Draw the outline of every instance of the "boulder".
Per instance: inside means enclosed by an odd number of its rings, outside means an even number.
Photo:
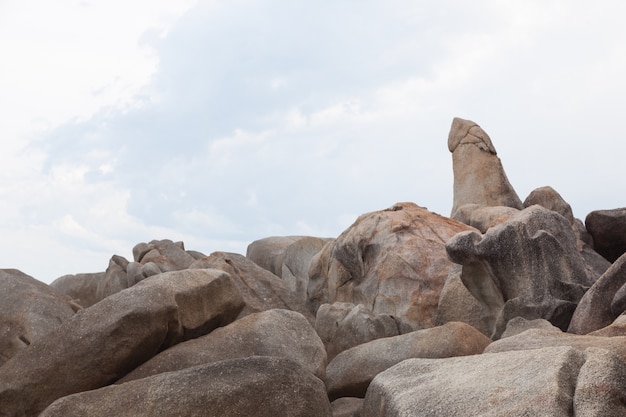
[[[529,207],[536,204],[556,212],[560,214],[568,220],[578,240],[577,246],[585,264],[586,270],[591,282],[593,282],[603,274],[611,264],[593,249],[593,239],[579,219],[574,218],[571,207],[556,190],[549,186],[545,186],[536,189],[531,192],[524,202],[524,207]]]
[[[331,304],[324,304],[318,309],[314,328],[325,346],[329,362],[339,353],[353,347],[380,338],[400,335],[398,324],[391,316],[382,314],[375,315],[361,304],[356,306],[350,303],[335,303]]]
[[[250,357],[202,365],[175,372],[170,372],[134,381],[68,396],[57,400],[42,413],[39,417],[115,416],[119,417],[186,416],[226,417],[245,416],[268,417],[332,417],[330,404],[325,394],[323,383],[300,364],[283,358],[261,357]]]
[[[376,375],[398,363],[410,358],[444,358],[456,356],[473,355],[481,353],[489,344],[491,340],[472,327],[464,323],[452,322],[441,326],[417,331],[402,335],[374,340],[339,353],[328,365],[326,371],[326,386],[331,400],[341,397],[364,397],[370,383]]]
[[[254,241],[247,246],[246,257],[261,267],[277,276],[281,276],[284,254],[287,248],[305,236],[275,236],[268,237]]]
[[[626,208],[619,208],[617,209],[592,211],[586,216],[585,223],[586,228],[593,238],[594,245],[594,249],[612,263],[626,251]]]
[[[309,277],[309,270],[313,257],[327,244],[334,239],[328,239],[313,237],[304,237],[287,246],[282,256],[282,264],[279,275],[282,279],[303,303],[308,304],[308,299],[307,292]]]
[[[86,308],[101,300],[100,299],[97,294],[97,287],[99,282],[105,278],[105,272],[99,272],[97,273],[88,273],[70,274],[62,276],[53,281],[50,286],[59,292],[71,297],[75,302],[84,308]]]
[[[609,351],[626,362],[626,336],[604,337],[584,335],[576,335],[562,332],[558,329],[532,328],[518,334],[493,342],[485,349],[485,353],[492,353],[522,350],[539,349],[548,347],[565,346],[571,347],[582,352],[586,349],[591,347],[596,348],[601,348]]]
[[[230,274],[245,302],[245,306],[241,313],[240,317],[250,314],[271,309],[285,309],[299,312],[305,316],[310,323],[314,323],[314,316],[306,309],[303,301],[297,297],[295,293],[290,290],[287,284],[277,276],[258,265],[249,259],[239,254],[223,252],[215,252],[204,258],[195,261],[190,265],[190,269],[196,269],[213,268],[223,270]]]
[[[361,417],[440,416],[564,416],[611,416],[624,415],[624,400],[626,369],[622,362],[607,351],[591,349],[584,352],[568,347],[551,347],[542,349],[513,351],[443,359],[413,359],[407,360],[379,374],[372,382],[365,398]]]
[[[477,300],[469,291],[461,279],[462,267],[456,263],[450,271],[440,295],[437,312],[436,321],[436,325],[442,325],[446,323],[455,321],[467,323],[489,337],[491,334],[491,330],[489,326],[489,312],[485,304]]]
[[[243,306],[243,302],[229,276],[222,271],[205,270],[173,272],[150,278],[133,287],[110,296],[88,308],[81,310],[42,337],[32,342],[27,349],[23,349],[0,368],[0,399],[5,415],[35,416],[56,399],[75,393],[98,388],[110,384],[163,349],[179,342],[208,332],[217,326],[227,324],[235,318]]]
[[[529,319],[544,318],[561,329],[566,330],[578,302],[591,284],[582,259],[576,247],[576,238],[567,220],[562,216],[548,209],[535,205],[521,211],[505,222],[490,229],[483,235],[472,231],[459,233],[447,242],[446,249],[451,260],[463,266],[461,279],[472,295],[481,302],[489,313],[487,318],[492,338],[498,338],[509,320],[517,316]]]
[[[484,233],[490,228],[504,222],[509,219],[512,215],[516,214],[520,211],[515,208],[504,206],[482,206],[478,204],[466,204],[459,207],[455,212],[454,219],[477,229],[482,233]]]
[[[614,305],[616,296],[621,288],[624,288],[626,283],[626,254],[615,261],[611,266],[591,287],[582,298],[573,314],[568,330],[569,332],[579,334],[585,334],[593,331],[598,330],[611,324],[623,311],[616,310]],[[618,297],[617,302],[623,298]]]
[[[44,336],[72,317],[80,307],[71,301],[69,297],[65,296],[53,288],[18,270],[12,269],[0,269],[0,366],[23,349]]]
[[[307,320],[300,313],[275,309],[249,315],[226,326],[217,329],[206,335],[176,345],[160,353],[138,367],[116,382],[121,383],[150,376],[161,373],[175,371],[203,364],[254,356],[267,356],[287,358],[296,362],[321,379],[325,377],[326,353],[321,340]]]
[[[465,204],[475,204],[479,206],[504,206],[522,210],[523,205],[517,194],[509,182],[504,169],[490,138],[484,130],[474,122],[454,117],[448,139],[448,149],[452,153],[454,181],[454,193],[451,217],[455,218],[456,211]]]
[[[445,242],[459,232],[476,229],[431,212],[413,203],[397,203],[391,208],[362,215],[334,241],[326,246],[315,257],[310,266],[308,295],[314,311],[323,303],[346,302],[363,305],[375,314],[385,314],[393,316],[414,329],[434,327],[440,293],[444,282],[453,264],[446,257]]]
[[[335,400],[331,403],[332,417],[359,417],[362,407],[363,402],[363,398],[349,397],[343,397]]]
[[[508,321],[505,331],[501,334],[501,339],[517,335],[530,329],[542,329],[554,331],[561,334],[561,330],[553,325],[548,321],[544,319],[527,320],[524,318],[518,316]]]

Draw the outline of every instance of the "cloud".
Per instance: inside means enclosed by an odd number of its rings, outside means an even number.
[[[452,169],[446,142],[451,119],[456,116],[474,119],[491,135],[510,179],[523,199],[535,186],[552,185],[572,204],[578,217],[591,210],[619,205],[616,191],[624,188],[619,157],[626,147],[614,137],[620,130],[620,103],[626,89],[622,75],[626,61],[622,46],[626,36],[618,18],[622,3],[608,2],[590,8],[584,2],[472,2],[356,1],[301,3],[279,1],[238,0],[230,2],[200,2],[173,8],[169,2],[159,2],[152,14],[150,2],[130,10],[119,32],[109,30],[123,3],[72,5],[71,21],[81,21],[82,40],[76,44],[61,36],[52,43],[50,75],[54,88],[35,91],[46,86],[37,78],[43,57],[25,58],[10,69],[14,78],[27,66],[25,80],[36,86],[24,97],[13,131],[18,132],[34,113],[44,120],[41,128],[12,150],[11,168],[0,168],[2,195],[13,193],[15,204],[1,206],[10,214],[3,223],[14,239],[34,241],[39,235],[49,246],[62,241],[62,252],[74,260],[46,271],[34,268],[39,279],[87,268],[97,257],[103,270],[111,253],[127,252],[139,241],[166,238],[185,241],[187,247],[202,251],[225,250],[243,252],[250,241],[272,235],[308,234],[335,237],[364,212],[385,208],[398,201],[413,201],[445,215],[452,202]],[[32,113],[25,110],[29,102],[41,103]],[[20,173],[13,184],[8,179],[12,170]],[[23,50],[32,50],[33,44],[22,43]],[[5,112],[12,105],[0,99]],[[14,25],[12,33],[26,33]]]

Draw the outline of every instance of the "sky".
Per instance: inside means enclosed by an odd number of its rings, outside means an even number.
[[[446,142],[453,116],[474,120],[490,135],[510,181],[522,200],[535,188],[548,185],[558,191],[581,220],[592,210],[626,207],[624,164],[623,102],[626,95],[626,3],[620,1],[536,0],[440,0],[323,0],[317,1],[257,0],[202,1],[182,0],[58,0],[0,0],[0,268],[16,268],[46,283],[66,274],[104,271],[114,253],[132,260],[133,245],[159,238],[185,242],[185,248],[202,252],[225,251],[245,254],[248,243],[269,236],[298,235],[337,237],[361,215],[409,200],[445,216],[452,207],[452,160]]]

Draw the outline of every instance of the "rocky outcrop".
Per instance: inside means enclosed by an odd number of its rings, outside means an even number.
[[[450,259],[463,266],[461,278],[468,289],[483,305],[488,314],[485,319],[493,337],[497,338],[503,331],[507,321],[517,316],[529,319],[544,318],[565,331],[579,300],[591,284],[586,272],[584,264],[576,246],[576,239],[567,220],[563,216],[540,206],[532,206],[521,211],[504,223],[490,229],[483,235],[471,231],[459,233],[448,241],[446,247]]]
[[[352,348],[338,354],[328,365],[326,376],[326,386],[331,400],[340,397],[364,397],[368,387],[373,378],[378,374],[398,363],[410,358],[445,358],[449,357],[480,354],[488,346],[491,340],[469,325],[453,322],[442,326],[413,332],[393,337],[378,339]]]
[[[455,221],[433,213],[412,203],[398,203],[390,208],[363,215],[333,242],[327,245],[313,260],[309,273],[309,285],[308,292],[311,302],[316,308],[323,303],[346,302],[363,305],[375,314],[386,314],[396,317],[403,323],[414,329],[434,327],[440,292],[452,264],[447,258],[445,251],[445,242],[460,231],[475,230]]]
[[[28,349],[23,349],[0,368],[0,403],[5,416],[35,416],[56,399],[75,393],[95,389],[110,384],[163,349],[179,342],[208,332],[220,325],[224,325],[235,319],[243,305],[241,297],[227,274],[214,270],[173,272],[160,275],[124,291],[119,292],[86,309],[81,310],[47,334],[31,343]]]
[[[246,416],[269,417],[332,417],[330,404],[324,390],[323,383],[300,364],[286,359],[266,357],[250,357],[197,366],[176,372],[170,372],[142,379],[69,396],[54,402],[39,417],[117,416],[121,417],[186,416],[231,417]]]
[[[495,148],[486,132],[474,122],[454,117],[448,139],[448,149],[452,154],[454,179],[453,206],[451,212],[451,217],[456,219],[456,212],[463,206],[467,204],[474,204],[478,206],[504,206],[519,209],[523,208],[522,202],[509,182],[501,162],[497,155]]]
[[[254,356],[268,356],[286,358],[298,363],[322,380],[325,376],[326,362],[326,353],[319,337],[309,323],[301,314],[287,310],[268,310],[247,316],[228,325],[217,329],[208,334],[176,345],[160,353],[138,367],[116,382],[121,383],[162,373],[180,370],[203,364]]]
[[[590,234],[565,201],[552,187],[536,188],[522,204],[508,181],[489,136],[472,121],[454,119],[448,140],[454,167],[454,219],[443,217],[413,203],[398,203],[387,209],[364,214],[336,239],[305,236],[270,237],[250,243],[246,256],[218,251],[207,256],[168,239],[138,243],[132,250],[132,260],[114,254],[104,272],[63,276],[48,286],[16,270],[0,270],[0,416],[241,416],[288,416],[378,417],[419,415],[550,416],[626,416],[626,262],[621,225],[624,209],[594,212],[587,217]],[[594,250],[594,240],[604,257]]]
[[[80,307],[73,303],[59,292],[23,272],[13,269],[0,269],[0,366],[23,349],[55,329],[62,323],[71,318]]]
[[[626,251],[626,208],[619,208],[610,210],[598,210],[590,212],[585,219],[585,225],[588,232],[593,237],[594,249],[612,263]]]

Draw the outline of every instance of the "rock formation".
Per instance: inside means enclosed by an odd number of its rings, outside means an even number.
[[[480,126],[469,120],[454,118],[448,138],[448,148],[453,158],[454,186],[454,196],[451,217],[457,219],[455,213],[463,206],[467,204],[475,204],[479,206],[504,206],[519,209],[523,208],[522,202],[509,182],[501,162],[489,136]]]
[[[584,223],[574,217],[570,205],[551,187],[536,188],[522,203],[508,180],[489,136],[476,123],[454,118],[448,141],[454,168],[453,218],[443,217],[413,203],[398,203],[387,209],[363,214],[336,239],[307,236],[274,236],[251,242],[245,255],[223,252],[205,254],[168,239],[137,243],[132,249],[132,260],[113,254],[104,272],[66,275],[47,285],[17,270],[0,269],[0,416],[190,416],[383,417],[423,415],[462,416],[626,416],[626,220],[623,209],[593,211]]]

